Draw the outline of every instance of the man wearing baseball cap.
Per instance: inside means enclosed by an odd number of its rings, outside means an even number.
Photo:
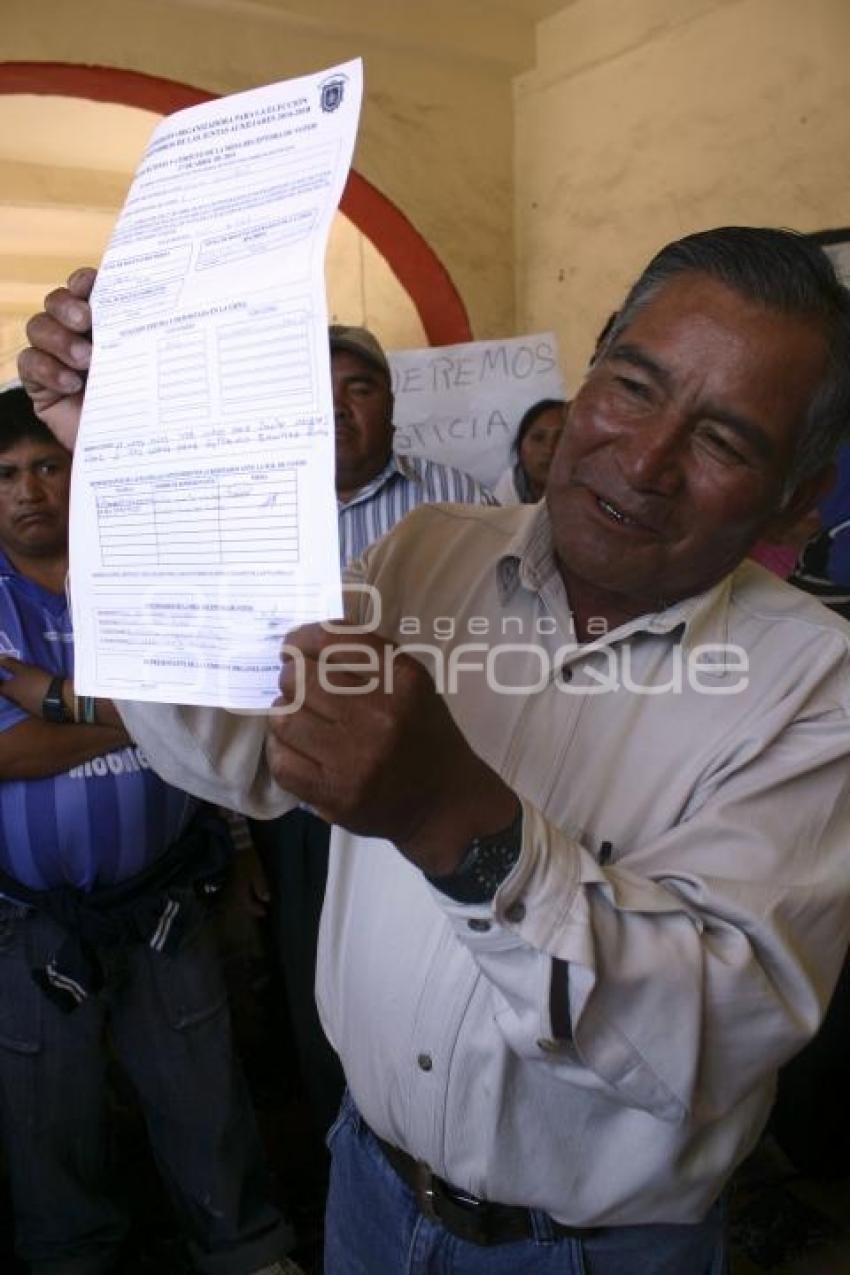
[[[336,469],[341,567],[345,567],[415,507],[440,501],[492,504],[495,498],[465,473],[431,461],[393,454],[393,399],[390,367],[385,353],[375,335],[363,326],[332,324],[329,331],[336,438]],[[344,1085],[341,1064],[324,1035],[315,1005],[314,984],[319,919],[325,892],[330,826],[306,809],[296,809],[275,820],[252,823],[253,840],[261,855],[267,881],[253,883],[254,894],[269,905],[274,948],[283,975],[301,1069],[317,1129],[324,1134],[336,1116]]]

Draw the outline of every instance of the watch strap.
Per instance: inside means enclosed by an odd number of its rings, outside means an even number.
[[[55,724],[59,724],[68,721],[68,715],[62,697],[63,684],[65,679],[63,675],[54,675],[50,682],[42,702],[41,713],[44,720]]]
[[[475,838],[468,847],[460,864],[452,873],[439,876],[426,876],[433,886],[457,902],[468,904],[488,902],[494,897],[499,887],[513,869],[519,859],[522,847],[523,814],[521,805],[514,819],[509,826],[495,833]]]

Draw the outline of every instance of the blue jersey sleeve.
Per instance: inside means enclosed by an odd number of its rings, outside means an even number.
[[[23,639],[19,614],[7,582],[0,578],[0,653],[25,659],[23,652]],[[0,733],[27,719],[31,715],[0,693]],[[5,670],[0,668],[0,683],[6,678]]]

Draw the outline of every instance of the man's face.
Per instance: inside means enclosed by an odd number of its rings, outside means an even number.
[[[64,553],[67,546],[67,532],[71,455],[57,444],[25,439],[0,453],[0,545],[15,561],[48,558]]]
[[[379,473],[389,459],[392,443],[392,420],[393,398],[387,378],[369,361],[352,352],[334,349],[331,353],[331,366],[336,438],[336,487],[338,496],[343,499],[350,497],[361,487]]]
[[[827,362],[826,340],[818,325],[755,305],[708,276],[692,273],[672,279],[641,309],[589,373],[573,404],[550,471],[547,494],[557,558],[577,612],[619,623],[704,590],[732,569],[760,536],[770,531],[781,505],[801,422]]]

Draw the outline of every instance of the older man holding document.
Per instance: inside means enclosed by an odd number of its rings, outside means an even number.
[[[850,417],[850,301],[820,249],[790,232],[729,227],[689,236],[662,249],[633,288],[574,401],[541,505],[500,509],[435,505],[415,512],[367,552],[350,577],[360,586],[342,633],[311,625],[288,636],[280,708],[265,721],[194,707],[122,703],[125,723],[169,781],[264,817],[302,799],[335,824],[316,984],[323,1021],[344,1065],[350,1093],[333,1131],[326,1268],[333,1275],[412,1271],[499,1275],[715,1275],[727,1268],[722,1189],[759,1134],[771,1106],[776,1070],[817,1030],[847,947],[850,911],[850,629],[818,604],[743,559],[754,541],[793,520],[818,496]],[[44,420],[73,431],[75,407],[64,395],[85,375],[86,291],[79,278],[34,321],[20,371]]]

